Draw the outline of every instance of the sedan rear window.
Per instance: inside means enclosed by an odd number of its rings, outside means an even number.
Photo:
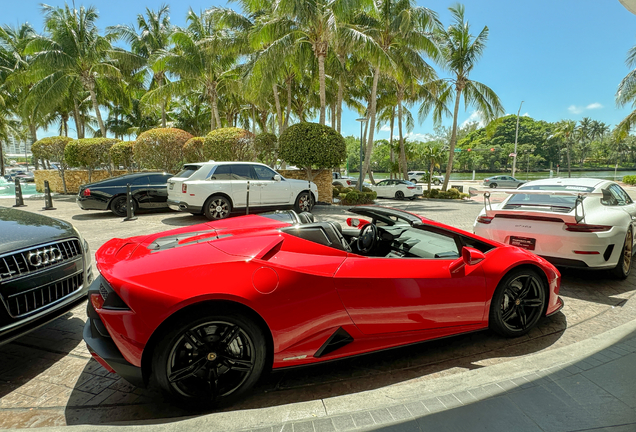
[[[188,178],[202,167],[198,165],[185,165],[182,171],[175,175],[175,177],[180,178]]]

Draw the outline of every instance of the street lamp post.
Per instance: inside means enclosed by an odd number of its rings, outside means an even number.
[[[363,157],[364,159],[363,150],[363,129],[364,123],[365,125],[368,120],[365,116],[365,118],[359,118],[355,120],[359,122],[360,122],[361,127],[360,140],[360,162],[359,175],[358,188],[361,192],[362,191],[363,177],[362,168],[363,170]]]
[[[518,112],[517,117],[516,127],[515,140],[513,156],[513,164],[511,177],[515,177],[516,166],[517,152],[518,131],[519,127],[519,116],[522,105],[525,101],[521,101]]]

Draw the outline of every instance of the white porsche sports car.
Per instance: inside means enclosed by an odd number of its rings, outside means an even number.
[[[474,223],[474,233],[484,237],[530,250],[558,266],[600,269],[607,269],[617,278],[623,279],[629,276],[634,248],[634,229],[636,225],[636,205],[623,188],[613,181],[589,178],[555,178],[528,182],[514,190],[497,190],[510,195],[502,203],[490,204],[490,191],[479,191],[484,193],[484,207]]]

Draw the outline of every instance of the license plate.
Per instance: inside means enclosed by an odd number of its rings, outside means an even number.
[[[173,190],[174,186],[174,183],[170,183],[169,185],[169,189],[172,190]]]
[[[510,244],[524,249],[531,250],[535,250],[536,240],[537,239],[531,238],[511,236],[510,239]]]

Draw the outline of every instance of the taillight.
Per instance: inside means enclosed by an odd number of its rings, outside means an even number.
[[[411,189],[416,189],[416,187],[412,186],[408,187],[410,186],[407,186],[407,189],[413,190]]]
[[[351,186],[351,181],[350,180],[346,180],[347,185],[350,186]]]
[[[182,186],[182,193],[187,193],[187,184],[183,183]]]
[[[596,232],[603,232],[611,230],[613,226],[598,225],[580,224],[570,223],[566,223],[566,230],[572,232],[589,232],[587,233]]]
[[[90,196],[91,193],[89,188],[87,188],[83,190],[83,196],[87,197]]]
[[[486,224],[490,224],[492,221],[493,217],[483,216],[478,216],[477,221],[479,223]]]
[[[490,181],[487,179],[484,180],[485,184],[486,183]]]

